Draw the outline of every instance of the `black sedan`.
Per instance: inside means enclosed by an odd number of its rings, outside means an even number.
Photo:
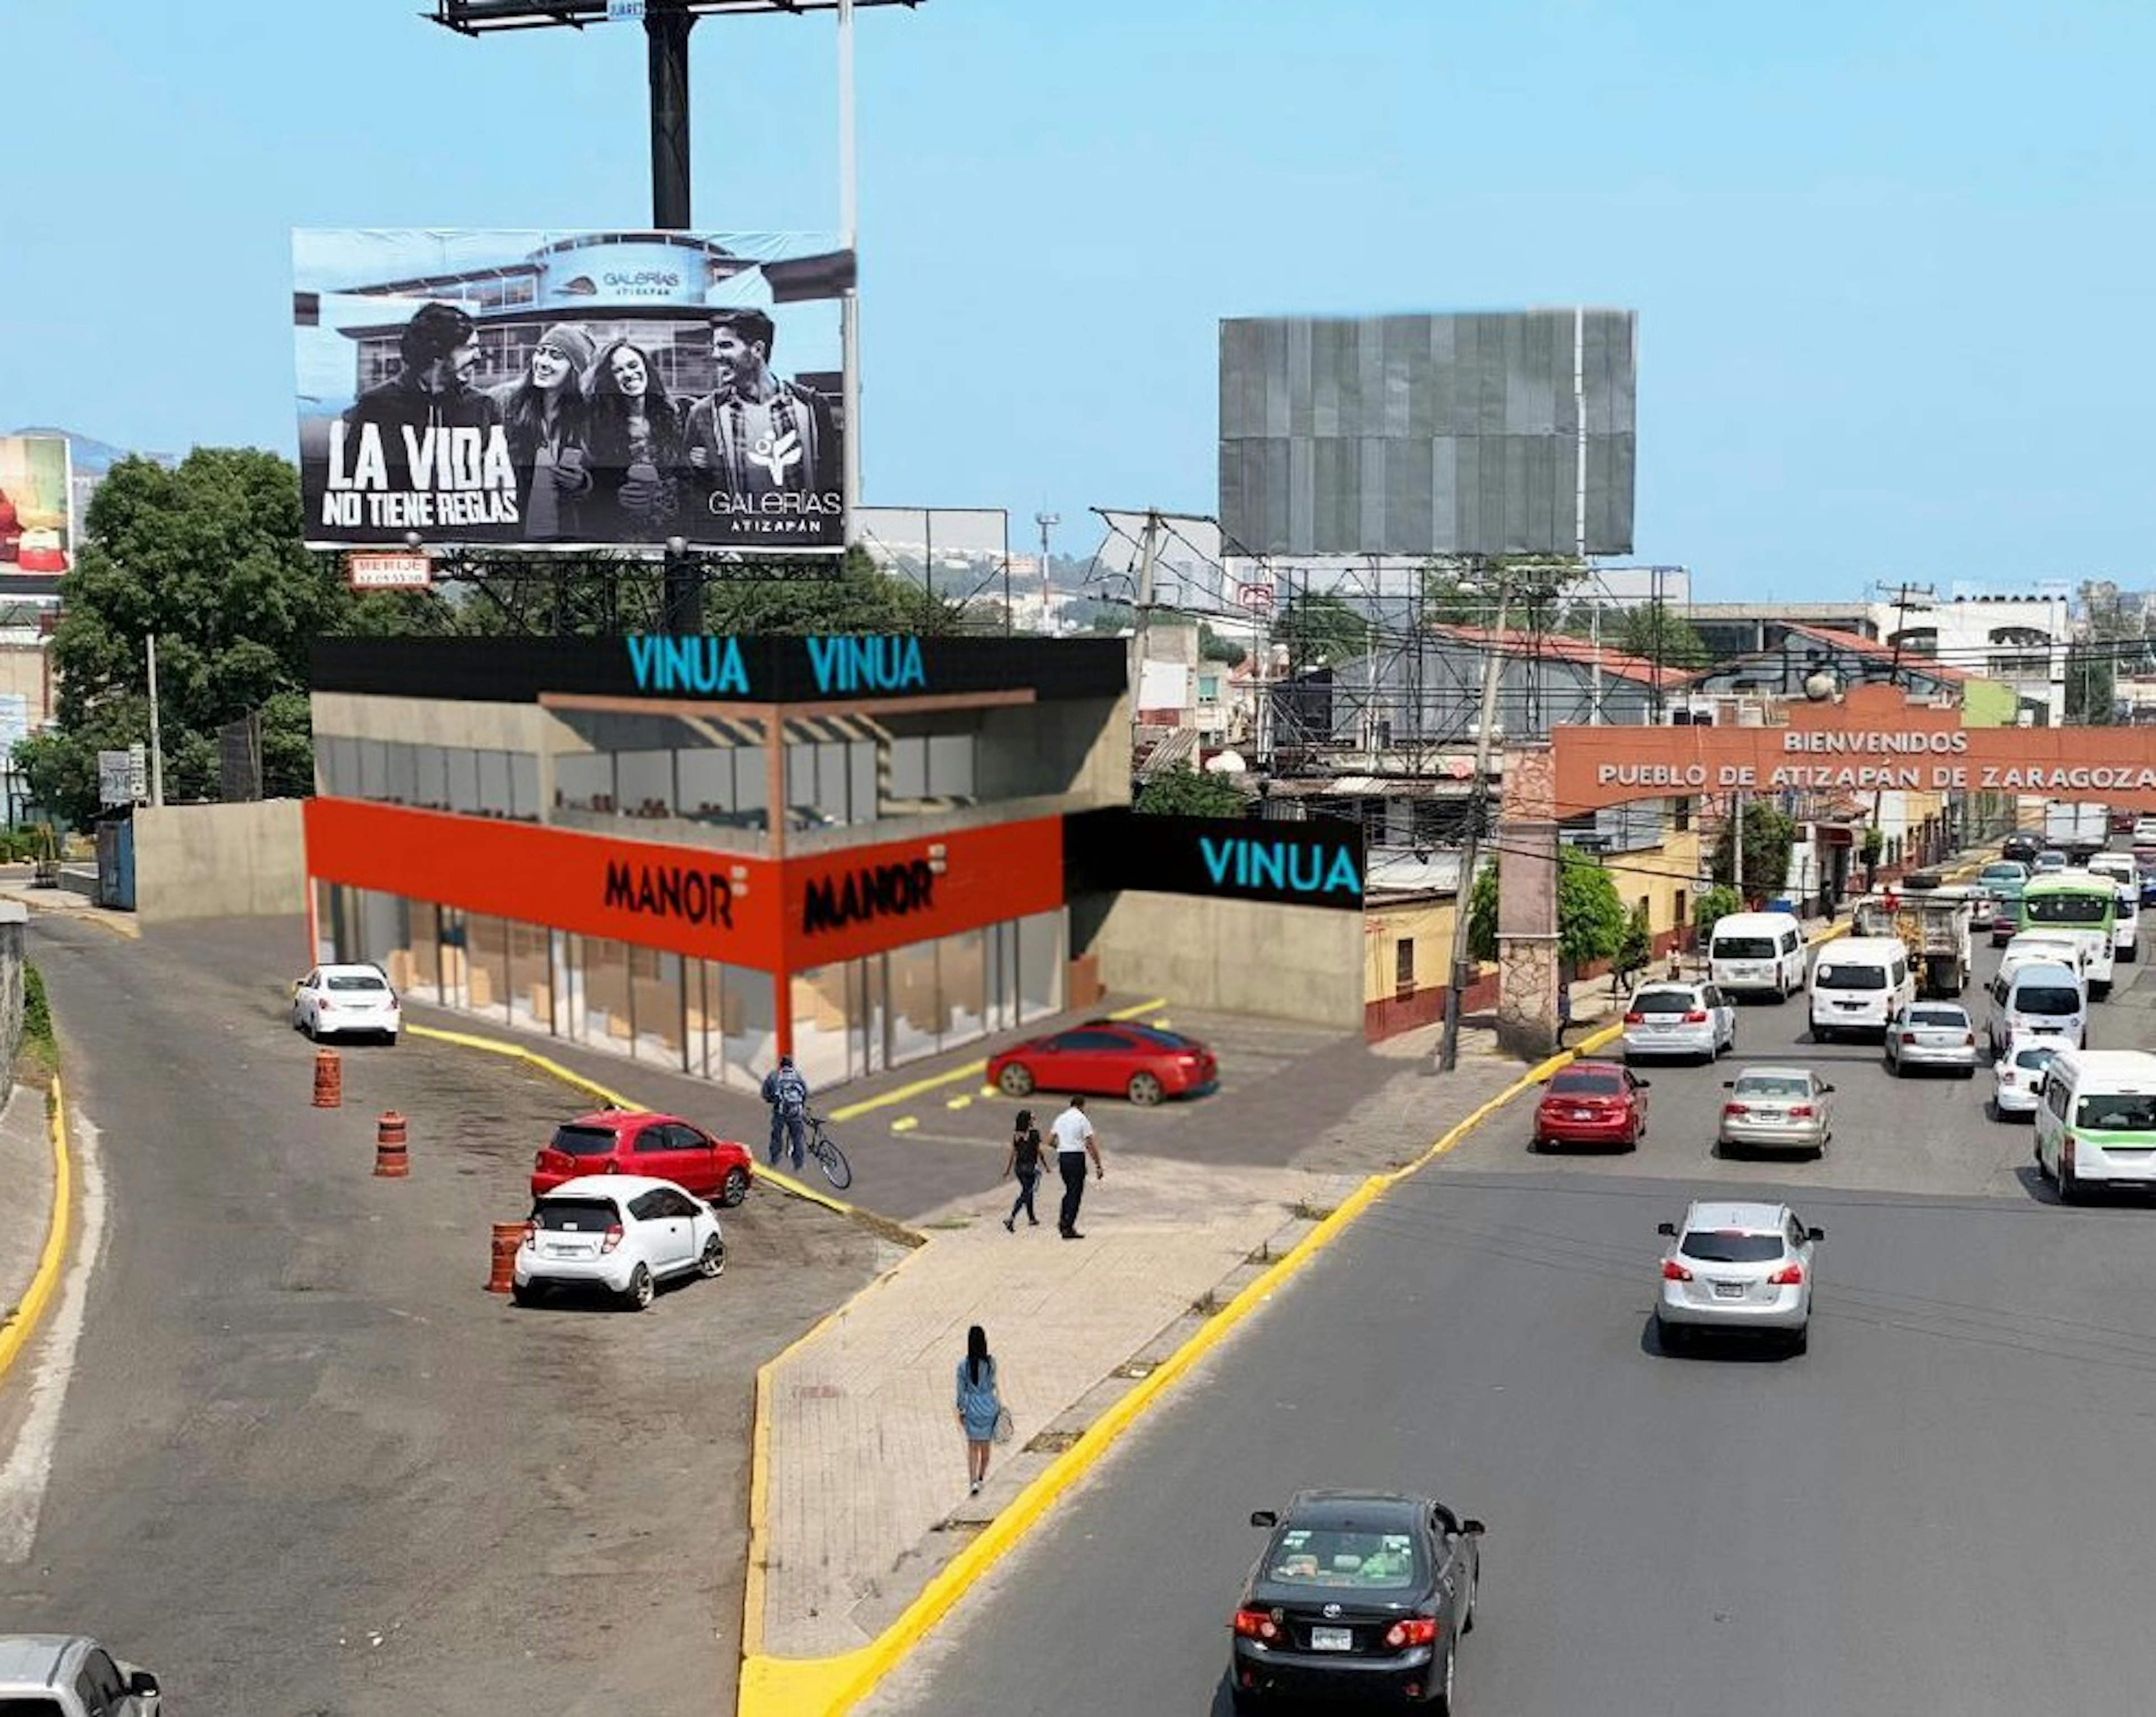
[[[2029,831],[2017,830],[2008,835],[2001,843],[2001,855],[2003,858],[2032,865],[2037,853],[2045,848],[2046,843],[2039,835]]]
[[[1390,1704],[1420,1703],[1443,1714],[1454,1710],[1455,1654],[1458,1637],[1472,1629],[1483,1522],[1460,1517],[1433,1499],[1374,1492],[1308,1490],[1296,1493],[1284,1516],[1267,1509],[1252,1514],[1252,1525],[1271,1529],[1265,1550],[1251,1570],[1233,1620],[1229,1686],[1236,1712],[1263,1710],[1276,1697],[1344,1695]]]

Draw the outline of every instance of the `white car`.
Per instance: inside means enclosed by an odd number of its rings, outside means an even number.
[[[530,1304],[548,1288],[598,1285],[639,1311],[651,1305],[660,1280],[693,1273],[715,1278],[724,1272],[726,1250],[716,1211],[670,1181],[633,1175],[585,1175],[567,1181],[536,1199],[513,1266],[512,1295],[518,1304]]]
[[[2143,815],[2136,817],[2131,837],[2133,846],[2156,846],[2156,816]]]
[[[401,1004],[381,969],[369,964],[343,964],[319,965],[294,985],[290,1018],[293,1026],[315,1039],[363,1034],[385,1036],[393,1046],[398,1039],[401,1026]]]
[[[1715,984],[1657,982],[1640,984],[1630,1000],[1622,1030],[1622,1050],[1626,1061],[1656,1056],[1691,1056],[1708,1062],[1736,1046],[1736,1008]]]
[[[2034,1115],[2039,1102],[2043,1076],[2051,1060],[2064,1046],[2058,1039],[2016,1036],[2008,1046],[2006,1053],[1994,1064],[1994,1112],[1998,1117]]]
[[[1656,1325],[1663,1351],[1676,1353],[1695,1332],[1711,1329],[1766,1333],[1781,1336],[1792,1351],[1802,1353],[1808,1344],[1815,1249],[1824,1231],[1804,1226],[1789,1206],[1771,1203],[1702,1200],[1691,1204],[1681,1225],[1662,1223],[1656,1231],[1671,1241],[1662,1256]]]
[[[61,1634],[0,1635],[0,1713],[22,1713],[29,1717],[156,1717],[163,1708],[158,1678],[146,1670],[116,1658],[92,1637]]]

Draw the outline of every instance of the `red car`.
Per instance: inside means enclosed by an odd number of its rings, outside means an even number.
[[[669,1180],[693,1195],[730,1207],[741,1204],[753,1184],[752,1155],[745,1144],[715,1138],[677,1116],[640,1111],[602,1110],[560,1125],[549,1144],[536,1154],[529,1185],[534,1198],[587,1174],[619,1173]]]
[[[1108,1020],[1097,1020],[1053,1035],[1017,1045],[994,1056],[987,1065],[987,1079],[1011,1097],[1024,1098],[1041,1088],[1055,1093],[1124,1095],[1135,1104],[1152,1105],[1168,1097],[1199,1094],[1217,1086],[1219,1068],[1213,1053],[1199,1041],[1165,1030]]]
[[[1624,1065],[1614,1062],[1584,1060],[1558,1071],[1547,1083],[1535,1113],[1532,1148],[1538,1150],[1558,1144],[1601,1144],[1635,1149],[1645,1135],[1648,1117],[1647,1081],[1637,1077]]]

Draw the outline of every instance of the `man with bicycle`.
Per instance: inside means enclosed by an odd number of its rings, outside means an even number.
[[[810,1087],[788,1054],[782,1054],[775,1068],[765,1077],[761,1088],[762,1098],[772,1108],[768,1157],[770,1166],[778,1167],[785,1140],[790,1139],[793,1170],[798,1174],[803,1169]]]

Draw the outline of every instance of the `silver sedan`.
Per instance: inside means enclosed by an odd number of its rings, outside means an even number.
[[[1952,1070],[1964,1078],[1973,1077],[1983,1060],[1974,1025],[1965,1008],[1958,1003],[1921,1001],[1905,1005],[1889,1024],[1885,1037],[1885,1055],[1888,1069],[1898,1077],[1919,1067]]]
[[[1722,1082],[1729,1095],[1722,1105],[1717,1141],[1725,1154],[1734,1154],[1738,1150],[1794,1150],[1820,1155],[1832,1136],[1834,1086],[1820,1079],[1811,1069],[1800,1067],[1759,1067],[1744,1068],[1735,1079]]]

